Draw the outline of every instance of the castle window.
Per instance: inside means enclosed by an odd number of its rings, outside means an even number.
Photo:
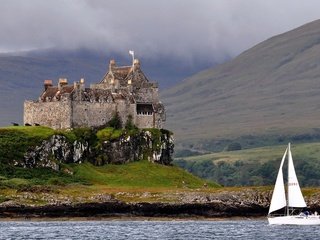
[[[137,115],[152,115],[153,113],[153,108],[152,104],[137,104],[136,107]]]

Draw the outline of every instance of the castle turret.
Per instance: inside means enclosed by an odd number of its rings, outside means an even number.
[[[68,83],[67,78],[59,78],[58,88],[60,91],[62,87],[67,85]]]
[[[44,90],[46,91],[48,88],[53,86],[52,81],[53,80],[44,80]]]
[[[116,67],[116,63],[114,59],[111,59],[109,63],[109,71],[111,71],[113,67]]]
[[[140,69],[140,63],[139,59],[134,59],[133,64],[134,70],[138,69],[139,67]]]

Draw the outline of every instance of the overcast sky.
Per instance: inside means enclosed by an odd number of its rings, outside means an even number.
[[[0,0],[0,31],[1,35],[0,44],[0,52],[56,47],[72,49],[82,47],[99,50],[126,53],[132,48],[137,54],[155,58],[159,54],[188,59],[197,56],[218,59],[222,56],[234,56],[249,48],[255,44],[272,36],[292,29],[306,23],[320,18],[320,0],[314,0],[159,0],[19,0]]]

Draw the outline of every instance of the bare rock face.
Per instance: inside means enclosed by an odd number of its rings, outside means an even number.
[[[40,145],[28,150],[25,154],[23,161],[16,164],[16,165],[29,168],[44,167],[59,170],[60,163],[82,163],[85,159],[96,165],[113,164],[123,164],[129,162],[138,161],[147,158],[149,161],[166,165],[171,165],[174,148],[173,139],[170,133],[166,131],[160,131],[161,134],[155,135],[148,131],[141,131],[138,135],[132,136],[121,136],[117,139],[102,142],[99,146],[92,146],[86,141],[78,141],[70,142],[65,136],[59,135],[54,135],[49,139],[43,141]]]
[[[146,158],[151,162],[159,163],[165,165],[170,165],[173,159],[172,157],[174,150],[174,145],[172,136],[167,132],[163,131],[160,135],[153,135],[150,131],[142,131],[139,135],[124,137],[126,136],[121,136],[118,140],[104,141],[100,150],[101,152],[99,156],[105,163],[111,163],[122,164],[128,162],[137,161]]]
[[[50,139],[42,142],[40,146],[37,146],[33,149],[29,149],[24,156],[24,162],[22,163],[23,167],[33,168],[38,167],[44,167],[51,168],[55,170],[59,170],[59,163],[81,163],[81,162],[87,154],[89,150],[88,142],[83,142],[75,141],[72,143],[68,142],[67,138],[65,136],[57,135],[53,135]]]

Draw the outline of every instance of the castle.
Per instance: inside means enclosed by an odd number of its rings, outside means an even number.
[[[140,61],[134,58],[131,66],[117,66],[114,60],[110,61],[109,68],[100,83],[92,84],[86,89],[84,79],[69,85],[66,78],[60,78],[57,86],[53,86],[52,80],[44,80],[44,90],[37,101],[32,101],[28,100],[24,102],[24,125],[36,125],[47,126],[56,129],[67,129],[81,127],[96,127],[105,125],[117,112],[120,117],[123,124],[125,124],[129,117],[138,128],[161,128],[165,119],[165,110],[163,104],[159,101],[158,87],[158,83],[150,82],[140,68]]]

